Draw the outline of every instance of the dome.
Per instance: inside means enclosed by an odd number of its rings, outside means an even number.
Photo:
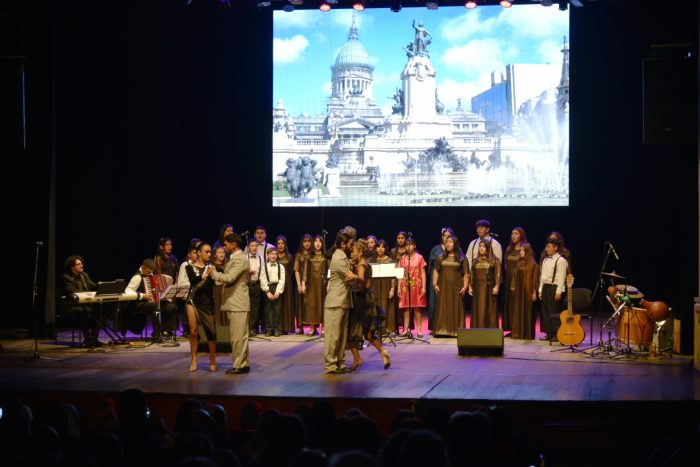
[[[336,57],[335,63],[335,67],[354,66],[363,66],[374,69],[370,63],[369,56],[364,46],[359,42],[357,29],[353,21],[348,37],[348,41],[339,51]]]

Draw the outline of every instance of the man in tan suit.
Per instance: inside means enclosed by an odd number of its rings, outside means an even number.
[[[248,347],[250,302],[248,287],[248,267],[245,255],[241,249],[242,239],[238,234],[234,233],[227,236],[224,240],[225,253],[231,257],[226,264],[224,272],[213,271],[211,275],[217,285],[223,285],[221,310],[228,312],[230,336],[232,351],[233,368],[226,371],[227,374],[241,374],[250,372]]]
[[[325,354],[324,373],[329,374],[341,374],[351,371],[345,367],[345,349],[347,341],[349,308],[351,307],[351,285],[349,281],[358,278],[353,272],[347,254],[352,249],[353,239],[347,234],[342,232],[337,235],[335,243],[336,249],[330,261],[330,276],[327,295],[325,300],[324,315],[324,346]]]

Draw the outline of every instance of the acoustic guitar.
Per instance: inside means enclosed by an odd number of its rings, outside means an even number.
[[[572,288],[574,279],[572,274],[568,274],[566,282],[567,286],[567,310],[561,312],[560,317],[561,324],[557,333],[557,339],[562,345],[573,346],[580,344],[585,338],[585,332],[580,323],[581,315],[574,315],[572,305],[573,297],[573,293]]]

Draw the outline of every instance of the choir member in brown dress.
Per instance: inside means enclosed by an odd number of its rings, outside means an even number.
[[[398,333],[398,323],[396,317],[395,296],[397,279],[390,277],[376,278],[372,277],[372,288],[375,305],[381,307],[384,311],[386,315],[386,320],[385,329],[392,334]],[[396,262],[387,253],[389,249],[386,241],[382,239],[377,241],[376,250],[377,255],[373,262],[383,264]]]
[[[303,315],[304,323],[310,327],[307,336],[319,335],[318,329],[322,322],[325,292],[325,275],[327,271],[327,262],[324,251],[323,239],[319,234],[313,238],[312,251],[308,258],[305,270],[302,276],[302,286],[305,290],[304,297],[304,313]]]
[[[460,247],[458,237],[448,236],[445,240],[444,246],[445,250],[437,259],[432,276],[432,282],[437,297],[435,314],[434,335],[438,337],[456,337],[458,328],[463,328],[465,324],[464,301],[469,285],[468,262]]]
[[[312,251],[312,247],[313,237],[309,234],[304,234],[300,240],[299,247],[294,258],[294,267],[293,265],[296,287],[295,307],[297,311],[297,318],[296,323],[297,329],[296,334],[304,334],[303,324],[304,320],[304,300],[306,291],[303,276],[306,270],[308,260]]]
[[[396,242],[394,247],[390,251],[390,255],[394,260],[398,262],[402,256],[407,253],[407,240],[408,236],[407,232],[403,231],[399,231],[396,235]]]
[[[294,277],[293,264],[294,260],[288,249],[287,238],[283,235],[276,236],[276,245],[278,253],[278,257],[277,261],[283,266],[285,275],[285,285],[284,290],[279,299],[281,303],[280,325],[282,334],[294,334],[295,330],[295,321],[298,317],[296,312],[295,303],[296,293],[294,289],[295,280]]]
[[[432,276],[438,259],[445,251],[445,242],[447,238],[455,236],[454,231],[448,227],[441,228],[441,241],[431,249],[429,256],[427,273],[430,280],[428,284],[428,308],[429,330],[434,331],[437,298],[433,284]]]
[[[353,280],[352,299],[353,306],[350,311],[348,324],[349,328],[347,344],[353,356],[353,363],[350,369],[355,372],[363,362],[359,353],[362,348],[365,338],[376,348],[383,360],[384,369],[388,369],[390,365],[389,353],[382,347],[381,341],[376,335],[378,317],[376,304],[374,304],[372,284],[372,270],[365,255],[368,247],[368,241],[361,239],[354,243],[351,254],[351,262],[353,270],[357,277]]]
[[[511,331],[510,337],[516,339],[535,339],[535,324],[536,320],[532,304],[536,301],[539,281],[539,266],[535,261],[534,252],[531,246],[527,241],[526,233],[522,227],[515,227],[511,233],[511,240],[506,250],[505,259],[505,307],[502,319],[509,324]]]
[[[171,238],[167,237],[161,237],[158,242],[158,248],[155,258],[154,256],[155,268],[154,274],[169,275],[175,282],[178,268],[178,261],[175,255],[172,253],[173,249],[173,242]]]
[[[489,240],[480,239],[478,245],[478,254],[471,266],[469,293],[472,297],[471,321],[470,328],[498,328],[499,324],[497,304],[497,298],[501,281],[501,264],[490,248]]]
[[[377,255],[376,248],[378,240],[376,236],[372,235],[368,235],[366,239],[367,243],[367,248],[365,253],[365,257],[367,258],[369,262],[374,262]]]

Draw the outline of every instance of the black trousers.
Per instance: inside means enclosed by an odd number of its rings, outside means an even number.
[[[87,347],[94,347],[98,331],[100,330],[96,329],[97,319],[96,310],[90,305],[82,305],[80,306],[72,306],[67,311],[67,317],[71,324],[71,325],[80,329],[83,335],[83,344]]]
[[[249,293],[251,310],[250,315],[250,329],[253,330],[258,331],[258,326],[260,323],[260,331],[263,332],[265,328],[264,316],[261,315],[261,310],[263,305],[262,300],[263,296],[261,286],[259,281],[251,281],[249,285]]]
[[[265,295],[264,299],[265,301],[265,322],[267,331],[280,331],[281,302],[282,300],[281,296],[275,300],[271,300]],[[276,282],[275,284],[270,284],[270,292],[274,294],[277,286]]]
[[[146,323],[146,317],[150,318],[152,324],[154,340],[160,339],[163,331],[175,331],[178,327],[178,309],[176,305],[170,302],[163,301],[160,305],[160,319],[157,315],[158,307],[155,303],[149,302],[140,302],[131,310],[127,310],[126,322],[122,326],[122,333],[125,334],[127,329],[133,333],[137,334],[141,332]]]
[[[541,316],[540,327],[541,331],[546,333],[550,336],[553,336],[558,330],[558,325],[552,325],[552,318],[556,317],[560,314],[567,299],[566,293],[562,293],[560,301],[556,301],[555,297],[557,288],[556,284],[543,284],[542,289],[542,295]]]

